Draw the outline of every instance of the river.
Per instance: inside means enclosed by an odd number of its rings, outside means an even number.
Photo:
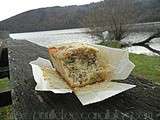
[[[46,31],[34,32],[20,33],[10,34],[10,36],[14,39],[21,40],[19,39],[24,39],[37,44],[41,46],[47,47],[52,44],[66,42],[80,42],[91,43],[95,43],[95,40],[96,38],[92,36],[91,35],[86,33],[87,29],[83,28],[78,28],[76,29],[72,29],[58,30]],[[131,33],[125,38],[121,41],[128,42],[135,42],[142,41],[151,35],[153,33],[147,32],[141,32],[137,33]],[[128,51],[133,53],[142,54],[152,55],[156,55],[147,49],[143,47],[137,46],[133,46],[135,47],[124,48]],[[160,38],[158,39],[153,39],[151,43],[150,42],[150,46],[158,50],[160,50]]]

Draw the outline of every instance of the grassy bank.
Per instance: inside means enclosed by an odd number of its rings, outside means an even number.
[[[130,53],[130,59],[136,66],[134,70],[132,72],[133,75],[147,79],[152,81],[158,84],[160,84],[160,56],[153,56],[141,55],[143,54],[139,55]]]
[[[11,111],[11,106],[10,105],[5,107],[0,108],[0,120],[11,120],[12,119],[11,114],[12,116]]]
[[[9,105],[10,106],[0,107],[0,120],[10,120],[11,110],[11,106]],[[7,78],[2,78],[4,79],[0,79],[0,93],[11,89],[9,82],[9,79]]]
[[[4,79],[0,79],[0,92],[6,91],[10,89],[9,79],[7,78],[2,78]]]

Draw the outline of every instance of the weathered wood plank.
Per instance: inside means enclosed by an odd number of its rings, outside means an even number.
[[[134,120],[142,120],[149,117],[156,120],[160,119],[160,86],[154,84],[148,81],[131,76],[126,80],[120,81],[125,83],[136,84],[137,87],[110,98],[101,102],[100,102],[85,106],[82,106],[81,104],[74,94],[65,94],[63,95],[59,94],[55,94],[51,92],[40,92],[34,90],[36,84],[33,78],[31,66],[30,67],[29,62],[38,58],[38,57],[42,57],[48,59],[47,49],[27,41],[16,41],[8,41],[10,74],[10,79],[14,87],[12,91],[12,97],[14,112],[14,117],[19,120],[23,119],[71,119],[75,120],[82,119],[82,120],[87,119],[119,119],[119,120],[132,118]]]

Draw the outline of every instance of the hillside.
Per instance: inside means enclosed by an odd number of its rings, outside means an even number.
[[[96,7],[101,4],[103,4],[103,2],[99,2],[97,3],[93,3],[86,5],[74,6],[60,7],[58,6],[54,7],[42,8],[29,11],[22,13],[5,20],[0,22],[0,30],[6,30],[12,32],[10,33],[17,32],[41,31],[48,30],[63,29],[74,28],[83,27],[81,23],[81,22],[83,19],[89,12],[90,11]],[[160,10],[159,5],[160,7],[160,1],[158,0],[135,0],[136,11],[134,11],[138,13],[137,20],[137,22],[151,22],[160,21]]]
[[[86,6],[80,6],[82,7],[75,6],[72,6],[68,7],[58,7],[42,8],[29,11],[25,12],[10,18],[1,22],[0,23],[0,29],[3,30],[8,30],[11,32],[20,32],[35,31],[39,31],[57,29],[61,29],[70,28],[81,27],[79,20],[84,17],[87,11],[88,11],[88,7]]]
[[[76,6],[77,5],[71,6],[61,7],[57,6],[53,7],[41,8],[28,11],[17,15],[5,20],[0,22],[0,30],[6,30],[12,32],[10,33],[21,32],[26,32],[51,30],[65,29],[72,28],[77,28],[82,27],[81,21],[88,13],[90,9],[92,9],[102,3],[103,2],[100,2],[96,3],[92,3],[88,5],[84,5]]]

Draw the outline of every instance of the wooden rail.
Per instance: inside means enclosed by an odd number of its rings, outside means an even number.
[[[14,86],[13,90],[11,94],[13,103],[12,105],[14,110],[14,118],[18,120],[29,119],[39,119],[44,120],[49,119],[66,120],[64,119],[77,120],[132,120],[160,120],[160,86],[146,80],[134,77],[135,76],[130,76],[125,80],[119,81],[125,83],[133,84],[138,85],[134,88],[120,94],[103,101],[85,106],[82,105],[74,94],[54,94],[53,92],[41,91],[36,91],[35,88],[36,84],[34,80],[31,67],[29,64],[29,62],[38,58],[38,57],[42,57],[48,59],[47,48],[42,47],[27,41],[17,40],[19,41],[10,41],[8,45],[9,45],[9,51],[10,79]]]

